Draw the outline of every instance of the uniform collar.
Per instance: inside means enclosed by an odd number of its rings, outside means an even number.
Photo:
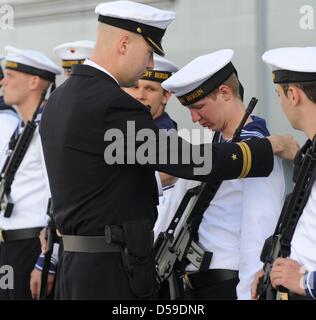
[[[109,72],[107,70],[96,63],[89,59],[86,59],[83,64],[86,65],[88,65],[105,73],[115,80],[115,81],[119,86],[119,83],[115,77]]]

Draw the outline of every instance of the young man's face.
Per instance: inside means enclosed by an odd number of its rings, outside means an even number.
[[[5,76],[2,83],[3,87],[3,94],[4,100],[7,105],[20,105],[29,95],[30,91],[29,86],[29,82],[31,75],[9,69],[5,69]]]
[[[291,124],[293,128],[296,128],[296,124],[295,109],[290,102],[289,98],[288,97],[285,93],[283,89],[280,85],[276,85],[275,88],[275,90],[279,99],[283,112],[284,113]]]
[[[220,131],[224,129],[225,122],[225,118],[224,107],[220,98],[217,96],[214,98],[210,96],[207,96],[196,103],[188,107],[190,111],[191,117],[193,122],[199,122],[200,125],[207,128],[211,130]]]
[[[160,116],[164,110],[164,107],[168,100],[169,96],[168,92],[164,91],[159,82],[147,80],[142,80],[141,78],[136,86],[123,89],[134,98],[146,106],[150,106],[150,111],[154,119]]]

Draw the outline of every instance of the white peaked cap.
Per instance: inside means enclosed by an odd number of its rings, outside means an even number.
[[[165,90],[170,91],[175,94],[183,105],[190,105],[202,99],[224,82],[230,75],[236,71],[231,62],[234,54],[234,51],[230,49],[223,49],[209,54],[198,57],[193,60],[174,74],[168,79],[162,83],[162,86]]]
[[[113,1],[99,4],[95,9],[95,13],[99,15],[98,21],[106,24],[133,32],[142,36],[145,40],[154,50],[158,55],[165,55],[161,45],[161,41],[167,27],[175,18],[175,13],[171,11],[161,10],[154,7],[131,1]]]
[[[316,47],[289,47],[285,48],[279,48],[270,50],[264,53],[262,57],[263,61],[272,69],[273,81],[276,83],[288,83],[316,81]]]
[[[147,80],[153,81],[162,82],[169,78],[171,75],[179,70],[179,67],[177,66],[172,62],[163,57],[156,55],[154,55],[154,65],[153,69],[147,69],[144,74],[142,78],[142,79]]]
[[[56,75],[60,74],[61,70],[54,62],[41,52],[37,51],[30,50],[20,49],[10,46],[5,46],[5,58],[6,62],[5,64],[5,68],[14,70],[26,73],[37,75],[47,80],[54,81]]]

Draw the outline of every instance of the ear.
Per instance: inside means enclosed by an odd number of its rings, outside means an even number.
[[[229,101],[232,97],[232,92],[231,88],[226,85],[221,85],[219,88],[218,92],[222,97],[224,101]]]
[[[122,55],[126,55],[126,53],[128,49],[128,47],[131,41],[130,37],[127,35],[125,35],[121,37],[118,42],[117,45],[118,52]]]
[[[41,80],[39,76],[31,76],[29,79],[29,86],[30,90],[32,90],[33,91],[38,89],[40,85],[40,82]]]
[[[171,92],[164,90],[163,91],[162,104],[165,105],[166,105],[169,100],[171,96]]]
[[[295,86],[292,86],[290,85],[287,92],[287,96],[289,100],[289,101],[294,108],[296,106],[300,103],[301,99],[301,94],[300,89]]]

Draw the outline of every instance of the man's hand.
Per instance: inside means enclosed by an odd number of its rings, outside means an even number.
[[[292,135],[288,134],[286,135],[273,135],[268,137],[268,139],[271,143],[273,151],[273,153],[277,155],[286,160],[293,160],[300,147],[296,140],[294,139]]]
[[[263,277],[265,271],[261,270],[257,272],[254,279],[252,283],[251,290],[251,297],[253,300],[257,300],[258,298],[258,293],[257,291],[260,279]]]
[[[278,258],[274,262],[270,277],[272,285],[275,289],[278,286],[282,286],[297,294],[302,295],[306,295],[303,284],[303,280],[306,269],[294,260],[290,259]]]
[[[41,281],[42,272],[37,269],[33,269],[30,279],[30,288],[32,296],[32,297],[34,300],[38,300],[39,298],[40,293]],[[51,292],[53,287],[54,279],[54,275],[50,274],[48,275],[47,286],[47,293],[45,294],[49,295]]]

